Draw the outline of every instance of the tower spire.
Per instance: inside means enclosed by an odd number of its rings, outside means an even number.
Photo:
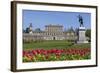
[[[32,27],[32,23],[31,22],[29,27]]]
[[[29,28],[29,33],[32,33],[33,31],[32,27],[32,23],[30,23]]]

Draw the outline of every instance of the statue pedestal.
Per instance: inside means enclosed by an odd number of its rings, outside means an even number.
[[[85,27],[81,26],[80,28],[79,26],[78,37],[77,43],[88,43],[88,40],[87,42],[85,34],[86,30],[85,32]]]

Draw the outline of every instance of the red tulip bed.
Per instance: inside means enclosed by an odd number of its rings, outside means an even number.
[[[24,50],[23,53],[23,62],[33,62],[48,61],[56,61],[71,60],[79,60],[90,59],[90,48],[86,48],[82,49],[47,49],[49,50],[45,49],[47,50],[43,49],[39,49],[29,50]]]

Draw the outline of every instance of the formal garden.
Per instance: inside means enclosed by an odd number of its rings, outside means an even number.
[[[91,57],[90,53],[91,54],[90,50],[91,51],[90,43],[77,44],[74,42],[66,40],[46,40],[48,41],[44,40],[40,40],[42,41],[38,41],[24,42],[23,45],[23,62],[34,62],[49,61],[62,61],[67,60],[65,61],[74,60],[81,60],[90,59]]]

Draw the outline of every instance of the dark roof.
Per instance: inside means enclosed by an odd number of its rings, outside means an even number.
[[[39,28],[37,28],[33,31],[37,32],[41,32],[43,31]]]

